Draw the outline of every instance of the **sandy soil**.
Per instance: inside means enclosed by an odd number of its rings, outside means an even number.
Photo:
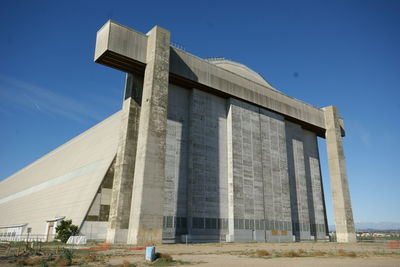
[[[227,243],[223,244],[202,244],[186,245],[182,244],[172,245],[161,245],[156,247],[157,252],[166,253],[172,256],[174,260],[179,260],[192,263],[189,265],[178,265],[181,266],[199,266],[197,267],[210,266],[238,267],[245,266],[277,266],[281,267],[294,266],[362,266],[366,267],[373,266],[395,266],[400,267],[400,249],[389,249],[386,243],[367,243],[349,244],[327,243],[248,243]],[[113,265],[121,264],[125,260],[139,265],[143,265],[144,251],[131,251],[127,252],[125,247],[116,250],[112,253],[108,252],[104,252],[107,256],[108,264]],[[300,257],[285,256],[285,252],[294,251],[299,251],[303,251]],[[268,251],[272,256],[261,257],[254,254],[257,250]],[[328,254],[321,256],[310,256],[314,252],[325,252]]]
[[[277,266],[281,267],[298,266],[331,266],[335,267],[344,266],[354,267],[359,266],[367,267],[372,266],[395,266],[400,267],[400,245],[395,248],[389,248],[387,243],[366,243],[348,244],[326,243],[213,243],[209,244],[176,244],[155,246],[157,252],[169,254],[175,260],[189,263],[181,264],[176,266],[190,266],[197,267],[210,266],[237,267],[248,266],[252,267],[261,266]],[[73,260],[74,266],[121,266],[125,262],[133,263],[139,266],[148,266],[144,260],[146,252],[142,249],[137,250],[132,246],[105,246],[93,245],[92,249],[97,248],[102,250],[83,250],[75,247],[73,254]],[[15,266],[20,257],[15,258],[15,250],[9,258],[0,257],[0,266]],[[42,250],[43,257],[47,258],[45,251],[52,251],[52,255],[61,255],[53,253],[62,249],[58,246],[47,247]]]

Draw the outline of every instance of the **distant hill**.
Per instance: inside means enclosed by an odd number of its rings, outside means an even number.
[[[364,230],[368,229],[383,230],[400,230],[400,222],[381,222],[377,223],[367,222],[359,222],[355,224],[356,228],[356,230]],[[329,225],[329,229],[330,231],[334,231],[335,229],[335,225]]]

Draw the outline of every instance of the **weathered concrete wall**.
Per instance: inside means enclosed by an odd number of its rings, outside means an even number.
[[[293,225],[293,232],[297,240],[326,240],[327,235],[325,221],[326,219],[322,188],[322,183],[317,140],[316,134],[301,128],[300,126],[290,122],[286,122],[287,149],[288,157],[288,171],[290,183],[291,206]]]
[[[106,240],[107,236],[107,234],[108,222],[98,221],[84,221],[82,225],[80,230],[80,234],[86,236],[88,240],[93,240],[102,241]]]
[[[138,135],[138,130],[140,111],[140,99],[136,96],[140,95],[143,88],[143,83],[142,79],[131,74],[127,74],[126,76],[124,100],[121,115],[121,120],[119,132],[119,141],[116,159],[111,199],[109,219],[109,224],[107,232],[107,242],[114,243],[126,243],[130,214],[126,211],[131,209],[132,189],[133,184]]]
[[[285,122],[282,116],[260,108],[260,114],[262,141],[263,172],[264,182],[265,214],[267,237],[267,241],[292,241],[292,234],[290,197],[287,156]]]
[[[289,188],[287,171],[286,148],[285,131],[283,117],[249,104],[231,98],[228,117],[228,155],[230,196],[229,194],[230,208],[230,241],[291,241],[291,221]]]
[[[108,222],[109,220],[110,209],[112,193],[114,173],[115,167],[115,158],[107,172],[101,184],[84,220],[84,222],[92,221],[101,222]]]
[[[164,223],[163,242],[169,241],[174,242],[176,238],[180,239],[180,234],[186,234],[187,230],[187,199],[188,161],[188,143],[189,121],[189,100],[190,90],[176,86],[170,84],[168,94],[168,119],[167,124],[166,147],[165,179],[164,188],[165,199],[164,200]]]
[[[232,143],[233,158],[232,165],[234,195],[233,197],[234,241],[245,241],[254,239],[258,241],[265,241],[265,234],[262,232],[253,232],[253,230],[263,230],[258,227],[255,229],[254,220],[258,222],[264,220],[263,174],[262,166],[259,112],[257,107],[242,102],[231,98],[229,102],[230,108]]]
[[[226,115],[226,103],[225,99],[210,94],[196,89],[191,90],[190,103],[189,153],[188,222],[188,233],[198,240],[220,239],[220,233],[227,232],[227,184]]]
[[[310,228],[310,224],[307,189],[306,175],[304,159],[304,154],[303,131],[300,126],[290,122],[286,122],[287,149],[288,157],[288,169],[290,185],[291,203],[293,226],[293,231],[298,240],[311,240]]]
[[[316,134],[306,130],[303,130],[304,151],[306,176],[308,207],[311,229],[310,227],[311,235],[313,236],[318,240],[326,240],[327,235],[326,231],[325,220],[325,211],[322,188],[322,181],[320,165],[317,138]]]

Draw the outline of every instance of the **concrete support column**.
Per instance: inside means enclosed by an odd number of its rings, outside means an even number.
[[[227,171],[228,177],[228,234],[226,237],[227,242],[235,242],[235,227],[234,223],[235,215],[234,202],[235,198],[234,187],[234,162],[233,155],[234,157],[233,140],[233,107],[231,104],[231,97],[228,102],[229,108],[227,118],[227,147],[228,173]]]
[[[170,36],[170,32],[156,25],[148,34],[146,61],[141,109],[138,136],[138,140],[132,197],[128,236],[128,244],[138,244],[161,243],[163,230],[163,213],[165,166],[166,136],[167,116],[168,88],[169,68]]]
[[[122,111],[120,131],[119,134],[119,141],[116,160],[110,208],[109,221],[106,240],[110,243],[126,243],[129,223],[129,212],[131,203],[136,153],[140,107],[139,105],[140,101],[137,96],[141,94],[142,88],[142,81],[135,80],[132,74],[126,74],[125,93]]]
[[[356,237],[352,211],[345,161],[339,117],[337,108],[333,106],[323,108],[325,117],[326,133],[326,139],[328,158],[330,178],[336,226],[337,242],[356,242]]]

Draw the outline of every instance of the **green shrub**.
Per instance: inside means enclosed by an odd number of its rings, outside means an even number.
[[[56,234],[56,239],[58,239],[65,243],[68,241],[69,237],[74,235],[78,234],[78,226],[72,224],[72,220],[62,220],[58,226],[57,225],[56,230],[57,236]]]

